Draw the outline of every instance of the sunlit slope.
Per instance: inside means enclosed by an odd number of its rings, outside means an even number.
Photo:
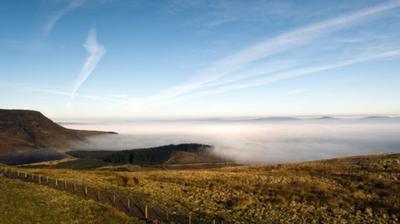
[[[67,179],[72,181],[83,182],[99,187],[110,189],[134,195],[142,195],[143,199],[147,201],[150,206],[160,207],[169,212],[189,213],[219,217],[227,221],[258,223],[282,222],[287,223],[299,223],[321,222],[330,223],[336,221],[363,223],[395,223],[399,221],[400,213],[400,154],[387,154],[345,158],[285,165],[223,168],[208,170],[154,170],[131,172],[119,172],[96,170],[83,171],[62,169],[30,169],[29,171]]]
[[[29,224],[33,223],[48,224],[60,223],[67,224],[92,224],[115,223],[140,223],[137,221],[128,217],[124,214],[108,207],[102,206],[93,201],[83,200],[75,196],[59,191],[47,187],[12,179],[6,178],[0,175],[0,223],[5,224]]]

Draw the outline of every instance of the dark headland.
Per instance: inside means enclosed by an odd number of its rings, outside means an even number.
[[[86,141],[86,137],[103,134],[116,134],[112,132],[105,132],[68,129],[57,124],[38,111],[26,110],[8,110],[0,109],[0,163],[15,164],[28,163],[59,159],[65,157],[64,152],[73,150],[73,143]]]

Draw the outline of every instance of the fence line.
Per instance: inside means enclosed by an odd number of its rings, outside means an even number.
[[[151,208],[145,203],[135,200],[128,196],[119,194],[96,188],[90,187],[86,184],[77,184],[72,182],[68,183],[67,180],[61,180],[57,178],[51,178],[47,176],[31,174],[25,171],[21,173],[19,170],[8,168],[1,168],[0,172],[6,177],[47,186],[57,190],[65,191],[87,199],[92,199],[100,203],[109,205],[125,213],[130,216],[135,217],[147,223],[174,223],[191,224],[204,223],[201,218],[205,216],[195,218],[191,212],[187,215],[182,215],[174,213],[173,214],[153,208]],[[218,217],[211,218],[213,224],[218,223],[224,223],[224,220]]]

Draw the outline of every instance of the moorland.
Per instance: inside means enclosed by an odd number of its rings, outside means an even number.
[[[0,110],[0,146],[1,170],[12,170],[18,172],[18,176],[0,173],[0,220],[4,223],[144,223],[138,217],[123,211],[111,203],[101,203],[99,192],[109,192],[131,199],[133,204],[140,202],[140,207],[146,206],[150,211],[171,217],[184,217],[178,223],[234,223],[400,223],[400,153],[375,154],[296,163],[268,165],[241,165],[220,157],[213,153],[212,146],[193,143],[118,151],[86,151],[73,149],[71,141],[85,143],[85,139],[90,136],[116,133],[74,130],[65,128],[53,122],[37,111]],[[96,190],[98,194],[93,197],[83,196],[62,188],[57,182],[72,186],[85,186],[91,191]],[[41,177],[49,177],[57,187],[45,186],[41,181]],[[31,174],[32,179],[20,177],[21,173]]]
[[[191,213],[204,223],[211,223],[215,217],[228,223],[399,223],[400,214],[400,194],[398,190],[400,186],[400,154],[383,154],[333,159],[292,164],[284,164],[265,166],[239,166],[196,170],[178,169],[139,168],[135,171],[134,166],[130,171],[124,170],[120,166],[90,169],[33,168],[18,168],[21,170],[80,183],[86,183],[97,188],[109,189],[136,197],[139,195],[149,206],[171,213],[187,214]],[[134,165],[124,165],[125,168]]]

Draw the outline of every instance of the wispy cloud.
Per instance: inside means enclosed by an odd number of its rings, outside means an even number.
[[[70,91],[59,89],[54,89],[43,87],[36,87],[22,83],[10,83],[0,82],[0,86],[6,88],[18,89],[26,91],[41,93],[52,95],[58,95],[63,96],[70,97],[71,93]],[[104,96],[88,94],[84,94],[76,93],[75,96],[76,98],[87,99],[91,100],[108,102],[121,103],[121,104],[126,102],[123,98],[116,96]]]
[[[270,84],[278,81],[285,80],[338,68],[352,65],[369,61],[392,57],[400,55],[400,50],[393,48],[386,51],[381,49],[377,49],[367,55],[358,55],[354,54],[354,57],[343,57],[339,61],[326,64],[320,64],[316,63],[312,66],[302,67],[295,67],[296,64],[290,63],[285,63],[264,70],[260,69],[256,73],[250,72],[248,68],[261,61],[282,52],[292,50],[311,43],[320,38],[368,20],[378,19],[381,15],[390,10],[400,7],[400,0],[394,0],[356,11],[331,19],[319,22],[287,32],[281,34],[273,38],[262,41],[231,55],[214,62],[207,68],[195,74],[196,80],[168,88],[155,95],[134,99],[123,96],[115,96],[107,97],[79,94],[78,91],[83,84],[92,73],[105,53],[105,48],[98,42],[95,28],[91,28],[84,46],[89,54],[77,78],[74,82],[71,91],[63,91],[43,89],[30,89],[33,91],[70,96],[71,98],[79,97],[96,100],[100,100],[135,105],[160,104],[164,104],[222,93],[229,91]],[[61,13],[60,19],[65,14]]]
[[[70,0],[72,1],[68,1],[68,5],[60,10],[53,12],[52,14],[45,25],[43,29],[44,35],[47,36],[49,35],[59,20],[64,16],[70,12],[82,6],[86,1],[87,0]]]
[[[267,76],[262,76],[259,78],[251,79],[243,81],[239,81],[233,84],[217,86],[216,88],[208,89],[201,91],[201,90],[193,93],[184,95],[160,102],[162,104],[168,104],[177,102],[187,100],[218,94],[230,91],[242,89],[274,83],[279,81],[291,79],[306,75],[308,75],[326,71],[338,68],[344,67],[375,60],[382,59],[386,59],[400,56],[400,49],[381,52],[376,52],[369,55],[359,55],[355,57],[343,60],[335,63],[329,64],[320,65],[308,67],[304,67],[293,69],[288,71],[280,72]]]
[[[209,67],[197,73],[195,77],[201,77],[200,79],[180,85],[169,88],[162,91],[157,95],[149,96],[139,101],[153,102],[170,101],[177,97],[211,86],[215,83],[225,82],[226,78],[233,73],[255,62],[281,52],[287,51],[294,48],[308,44],[319,38],[340,30],[350,27],[367,20],[376,19],[378,15],[393,9],[400,7],[400,0],[394,0],[356,11],[331,19],[319,22],[297,29],[281,34],[273,38],[262,41],[238,52],[215,62]]]
[[[89,53],[90,54],[86,60],[83,66],[77,79],[74,81],[72,89],[70,93],[72,99],[74,97],[81,86],[93,72],[99,62],[106,52],[104,47],[100,44],[99,43],[98,44],[96,31],[94,27],[92,27],[89,31],[86,41],[84,45],[85,48]]]
[[[336,63],[291,69],[286,71],[272,73],[271,75],[264,77],[261,73],[258,78],[249,79],[245,81],[239,79],[237,82],[215,86],[211,89],[201,89],[193,93],[188,94],[162,101],[155,102],[144,100],[136,100],[128,99],[126,95],[100,96],[98,95],[82,94],[75,93],[75,97],[92,100],[117,103],[125,105],[128,104],[142,107],[143,106],[154,103],[160,105],[165,105],[173,103],[222,93],[230,91],[275,83],[276,82],[321,72],[371,61],[381,59],[388,59],[400,56],[400,49],[381,52],[377,52],[366,55],[358,55],[352,58],[344,59]],[[63,90],[59,90],[26,86],[25,84],[13,83],[0,83],[0,86],[11,88],[22,89],[27,91],[38,92],[48,94],[56,95],[71,96],[71,92]],[[296,89],[285,94],[290,95],[308,91],[307,89]]]
[[[168,11],[175,14],[180,12],[194,10],[199,13],[188,18],[182,25],[206,27],[212,27],[230,23],[245,21],[264,21],[276,17],[291,17],[302,14],[299,10],[294,7],[294,4],[288,1],[275,1],[255,0],[251,1],[231,0],[199,0],[195,1],[179,0],[168,0]]]

